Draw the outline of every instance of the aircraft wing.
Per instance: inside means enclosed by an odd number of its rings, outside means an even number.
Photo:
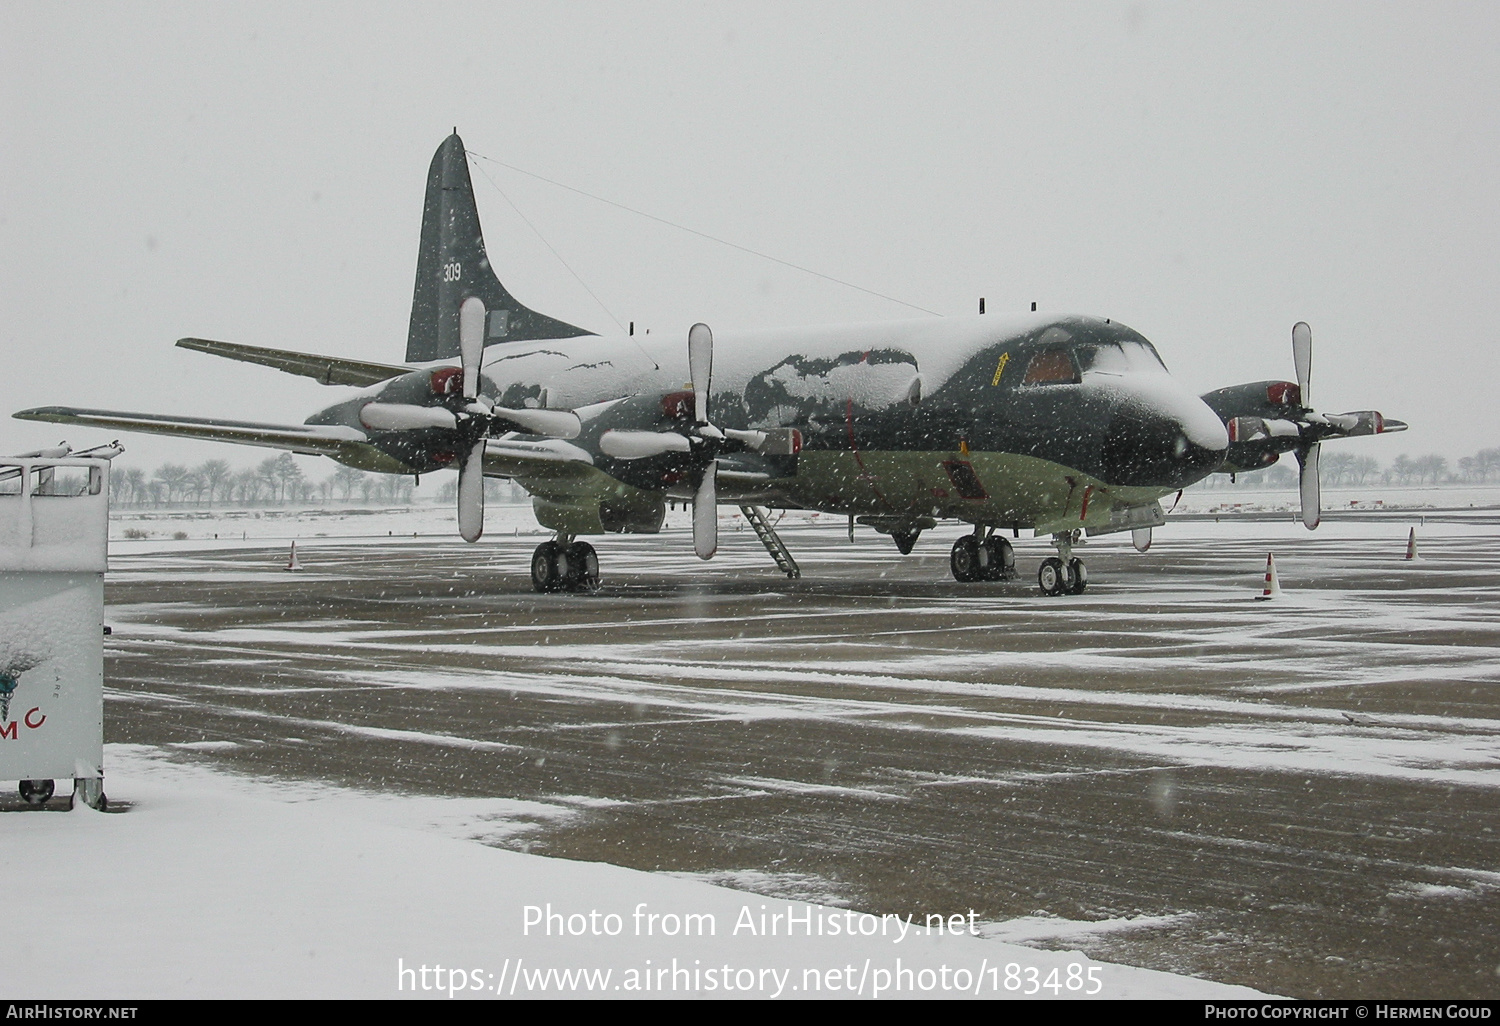
[[[169,416],[52,406],[19,411],[12,416],[18,419],[73,424],[91,427],[125,430],[277,448],[305,454],[334,456],[349,448],[366,443],[366,434],[354,428],[331,425],[275,425],[227,420]]]
[[[485,476],[532,480],[578,480],[587,478],[593,469],[593,458],[587,450],[563,440],[523,438],[513,433],[487,441],[483,461]]]
[[[264,365],[292,374],[312,378],[326,385],[369,386],[411,372],[414,368],[403,365],[390,365],[311,354],[307,354],[197,338],[182,338],[175,344],[179,347],[199,351],[239,361]]]

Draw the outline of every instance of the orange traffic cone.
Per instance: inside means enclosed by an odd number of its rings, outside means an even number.
[[[292,541],[289,557],[289,561],[285,569],[289,571],[299,571],[304,568],[298,559],[295,548],[295,541]]]
[[[1417,550],[1415,528],[1414,525],[1410,530],[1408,542],[1405,556],[1405,560],[1413,560],[1417,558]]]
[[[1281,590],[1272,554],[1268,554],[1263,593],[1255,598],[1258,600],[1268,600],[1281,594]]]

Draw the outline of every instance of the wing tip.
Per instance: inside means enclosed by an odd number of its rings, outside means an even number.
[[[73,411],[66,407],[54,406],[46,406],[18,411],[12,414],[13,419],[36,421],[58,422],[71,415]]]

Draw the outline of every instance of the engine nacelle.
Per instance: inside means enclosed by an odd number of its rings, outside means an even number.
[[[591,535],[609,533],[659,533],[665,519],[665,500],[662,494],[632,490],[630,494],[600,499],[581,497],[574,499],[551,499],[533,496],[534,512],[539,524],[547,529],[573,535]]]

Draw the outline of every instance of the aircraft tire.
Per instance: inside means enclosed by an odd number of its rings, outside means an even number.
[[[22,780],[19,784],[19,795],[27,804],[35,806],[43,804],[52,798],[55,792],[55,781],[48,779],[35,779],[33,780]]]
[[[534,590],[543,593],[557,590],[561,577],[559,570],[559,548],[556,543],[548,541],[538,546],[534,553],[531,565],[531,577]]]
[[[983,569],[980,564],[978,539],[971,535],[965,535],[955,541],[950,556],[950,566],[954,579],[961,582],[972,582],[980,579]]]
[[[1059,559],[1061,584],[1058,594],[1073,594],[1076,582],[1076,577],[1072,563]]]
[[[1088,581],[1088,576],[1085,564],[1081,559],[1073,558],[1068,562],[1068,567],[1071,572],[1071,585],[1068,589],[1068,594],[1080,594],[1085,591]]]
[[[1054,596],[1063,594],[1065,588],[1064,565],[1061,560],[1056,557],[1049,557],[1042,562],[1038,572],[1038,583],[1043,594],[1047,596]]]
[[[1008,580],[1016,577],[1014,549],[1008,540],[997,536],[991,536],[985,543],[988,550],[988,562],[984,569],[984,580]]]
[[[584,542],[577,542],[565,549],[566,574],[562,579],[562,586],[568,590],[592,592],[599,588],[599,569],[597,553],[591,544]]]

